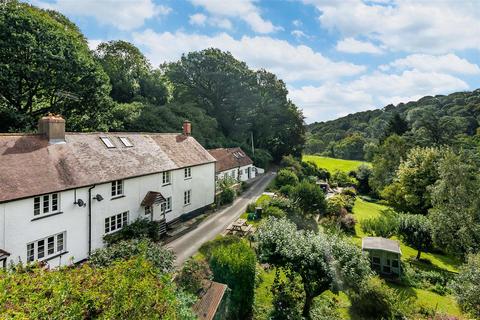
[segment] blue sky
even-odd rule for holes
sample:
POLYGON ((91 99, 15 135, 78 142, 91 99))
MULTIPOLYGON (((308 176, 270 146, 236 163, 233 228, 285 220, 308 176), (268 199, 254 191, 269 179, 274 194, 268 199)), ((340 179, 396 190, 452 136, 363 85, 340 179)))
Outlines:
POLYGON ((283 1, 227 0, 31 0, 32 4, 61 11, 77 24, 89 40, 91 48, 103 41, 122 39, 131 42, 140 48, 155 66, 167 61, 175 61, 185 52, 215 47, 228 51, 254 69, 263 68, 275 73, 287 83, 290 98, 303 110, 307 122, 330 120, 351 113, 417 99, 425 95, 443 94, 480 88, 480 0, 323 0, 283 1))

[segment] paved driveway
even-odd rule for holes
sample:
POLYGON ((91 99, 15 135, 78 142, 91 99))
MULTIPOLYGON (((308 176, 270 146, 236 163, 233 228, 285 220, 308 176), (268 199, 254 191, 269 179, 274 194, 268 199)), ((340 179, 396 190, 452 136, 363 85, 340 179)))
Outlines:
POLYGON ((177 239, 167 244, 168 248, 173 249, 176 255, 175 265, 180 266, 183 262, 196 253, 202 244, 213 239, 222 232, 245 211, 247 204, 255 200, 261 195, 268 184, 274 177, 273 173, 268 172, 254 183, 247 191, 237 198, 233 204, 212 214, 199 224, 196 228, 177 239))

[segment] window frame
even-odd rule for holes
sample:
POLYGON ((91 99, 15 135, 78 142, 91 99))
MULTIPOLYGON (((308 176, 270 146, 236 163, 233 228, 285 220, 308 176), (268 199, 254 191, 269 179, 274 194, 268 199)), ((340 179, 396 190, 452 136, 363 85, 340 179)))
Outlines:
POLYGON ((129 138, 125 136, 119 136, 118 138, 123 145, 125 147, 130 148, 128 147, 133 147, 133 144, 129 138))
POLYGON ((124 196, 124 180, 116 180, 111 182, 111 197, 114 198, 120 197, 124 196))
POLYGON ((116 148, 116 146, 110 138, 111 137, 103 136, 98 137, 100 138, 100 139, 107 148, 110 149, 116 148))
POLYGON ((60 205, 60 193, 51 193, 33 197, 33 213, 34 217, 38 217, 52 215, 61 212, 60 205))
POLYGON ((66 252, 66 231, 58 233, 27 243, 26 247, 27 249, 27 263, 36 261, 40 261, 47 260, 58 255, 66 252), (49 240, 53 238, 53 242, 49 240))
POLYGON ((172 211, 172 197, 170 196, 165 198, 165 201, 160 204, 162 214, 163 212, 167 213, 172 211))
POLYGON ((112 234, 122 229, 129 224, 129 211, 125 211, 105 218, 104 221, 104 233, 105 235, 110 234, 112 234))
POLYGON ((190 179, 192 178, 191 167, 188 167, 184 168, 184 179, 190 179))
POLYGON ((171 171, 165 171, 163 172, 162 173, 162 186, 170 185, 172 183, 171 180, 171 171))
POLYGON ((185 190, 184 193, 184 206, 192 205, 191 204, 191 195, 192 191, 190 188, 189 190, 185 190))

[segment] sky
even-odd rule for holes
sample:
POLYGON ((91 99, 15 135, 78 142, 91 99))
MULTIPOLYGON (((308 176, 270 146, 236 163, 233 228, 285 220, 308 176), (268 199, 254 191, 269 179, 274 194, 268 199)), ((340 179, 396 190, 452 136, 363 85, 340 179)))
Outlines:
POLYGON ((60 11, 78 25, 89 41, 89 45, 93 50, 100 42, 119 39, 128 41, 140 48, 154 66, 179 59, 183 53, 213 47, 228 51, 254 69, 263 68, 274 73, 287 84, 290 99, 303 111, 307 123, 330 120, 356 112, 419 99, 426 95, 447 94, 458 91, 468 91, 480 88, 480 0, 256 0, 29 0, 34 5, 60 11))

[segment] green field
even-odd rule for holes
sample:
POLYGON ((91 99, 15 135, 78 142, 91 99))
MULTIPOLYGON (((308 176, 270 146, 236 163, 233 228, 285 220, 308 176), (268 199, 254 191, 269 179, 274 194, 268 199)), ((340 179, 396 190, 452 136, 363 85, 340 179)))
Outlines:
POLYGON ((326 157, 310 155, 304 155, 302 158, 303 161, 310 161, 316 163, 318 167, 327 169, 331 173, 337 170, 342 171, 348 172, 357 169, 359 165, 364 164, 369 164, 368 162, 351 160, 338 159, 326 157))

